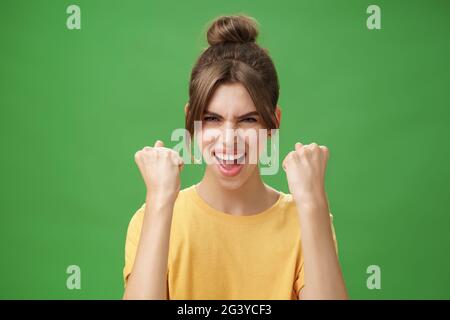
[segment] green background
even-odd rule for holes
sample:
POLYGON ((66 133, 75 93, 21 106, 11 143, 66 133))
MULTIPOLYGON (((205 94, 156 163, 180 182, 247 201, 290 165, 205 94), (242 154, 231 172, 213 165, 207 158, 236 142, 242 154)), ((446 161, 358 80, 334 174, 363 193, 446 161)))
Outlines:
MULTIPOLYGON (((283 157, 297 141, 309 143, 314 141, 329 146, 331 154, 327 178, 327 190, 335 222, 341 263, 351 299, 450 298, 449 192, 450 188, 449 148, 450 126, 450 1, 438 1, 231 1, 45 1, 3 0, 0 7, 1 70, 0 91, 1 169, 0 233, 0 298, 65 299, 120 299, 123 292, 122 274, 126 227, 133 213, 144 201, 145 189, 133 160, 134 152, 160 138, 169 145, 171 131, 184 125, 183 106, 187 100, 189 75, 196 58, 206 44, 204 32, 207 23, 217 15, 243 12, 255 17, 260 23, 260 44, 268 48, 277 66, 281 88, 280 104, 283 112, 280 141, 283 157), (368 30, 366 9, 371 3, 381 6, 382 30, 368 30), (381 266, 381 290, 366 289, 367 267, 373 264, 381 266), (73 263, 81 267, 81 290, 68 290, 66 268, 73 263), (68 30, 66 9, 72 3, 81 7, 81 30, 68 30)), ((202 168, 189 166, 182 173, 183 188, 201 179, 202 168)), ((278 189, 289 191, 283 171, 264 180, 278 189)))

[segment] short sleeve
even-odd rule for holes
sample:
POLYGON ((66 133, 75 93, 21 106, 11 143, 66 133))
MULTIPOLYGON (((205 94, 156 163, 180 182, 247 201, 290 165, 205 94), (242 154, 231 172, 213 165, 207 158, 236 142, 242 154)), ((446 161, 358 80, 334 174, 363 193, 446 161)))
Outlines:
MULTIPOLYGON (((303 254, 301 254, 299 266, 299 269, 294 283, 294 287, 295 293, 297 294, 297 298, 300 294, 300 291, 303 289, 304 285, 304 271, 303 254)), ((335 246, 336 253, 338 254, 338 247, 337 242, 334 225, 333 222, 333 216, 330 212, 330 218, 332 233, 333 238, 335 246)))
POLYGON ((145 206, 144 204, 140 209, 138 209, 131 219, 128 226, 126 239, 125 246, 125 264, 123 270, 124 287, 126 285, 128 276, 129 276, 132 270, 138 246, 140 237, 144 214, 145 206))
POLYGON ((301 254, 299 271, 297 273, 296 278, 294 284, 294 290, 297 296, 298 297, 300 293, 304 286, 304 271, 303 254, 301 254))

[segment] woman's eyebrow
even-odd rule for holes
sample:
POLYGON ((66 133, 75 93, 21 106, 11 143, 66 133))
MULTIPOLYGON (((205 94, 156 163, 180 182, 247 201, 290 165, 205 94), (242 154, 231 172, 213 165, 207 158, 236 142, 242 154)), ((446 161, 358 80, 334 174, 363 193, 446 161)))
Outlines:
MULTIPOLYGON (((251 116, 259 116, 259 113, 257 111, 254 111, 241 115, 235 118, 239 119, 251 116)), ((224 117, 216 113, 208 111, 207 112, 206 110, 205 115, 214 116, 219 118, 223 118, 224 117)))
POLYGON ((205 115, 214 116, 219 118, 223 118, 222 116, 216 113, 208 111, 205 111, 205 115))
POLYGON ((259 116, 259 113, 257 111, 253 111, 248 113, 247 113, 238 117, 239 118, 243 118, 251 116, 259 116))

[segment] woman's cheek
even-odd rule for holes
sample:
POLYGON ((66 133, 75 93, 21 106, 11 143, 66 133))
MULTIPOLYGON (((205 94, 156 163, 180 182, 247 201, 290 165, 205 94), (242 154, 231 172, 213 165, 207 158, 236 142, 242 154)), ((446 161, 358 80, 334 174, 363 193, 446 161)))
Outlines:
POLYGON ((259 145, 260 143, 259 130, 255 129, 250 129, 246 130, 243 138, 244 138, 248 156, 248 163, 251 164, 258 164, 259 154, 260 156, 259 145))
POLYGON ((202 130, 201 135, 201 136, 203 147, 205 147, 209 146, 219 139, 220 135, 220 130, 212 128, 206 128, 202 130))
POLYGON ((258 156, 259 156, 265 151, 267 144, 268 139, 267 134, 267 130, 263 129, 266 130, 261 134, 260 135, 258 139, 258 156))
POLYGON ((217 139, 220 132, 216 129, 208 128, 204 128, 198 132, 196 136, 196 140, 201 145, 197 145, 206 163, 207 164, 211 164, 213 160, 212 157, 211 153, 211 149, 214 145, 214 144, 217 139))

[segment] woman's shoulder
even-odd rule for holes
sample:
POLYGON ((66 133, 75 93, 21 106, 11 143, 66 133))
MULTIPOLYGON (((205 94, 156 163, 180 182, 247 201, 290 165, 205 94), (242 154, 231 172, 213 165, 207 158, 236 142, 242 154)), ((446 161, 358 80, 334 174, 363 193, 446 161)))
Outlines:
POLYGON ((282 191, 280 191, 280 198, 282 198, 283 205, 284 211, 293 215, 296 215, 297 211, 297 208, 296 203, 291 194, 289 193, 285 193, 282 191))
POLYGON ((294 201, 292 196, 290 193, 286 193, 283 191, 267 185, 268 188, 271 189, 272 192, 277 194, 278 198, 278 201, 277 201, 279 205, 287 209, 292 209, 290 208, 295 207, 295 201, 294 201))

